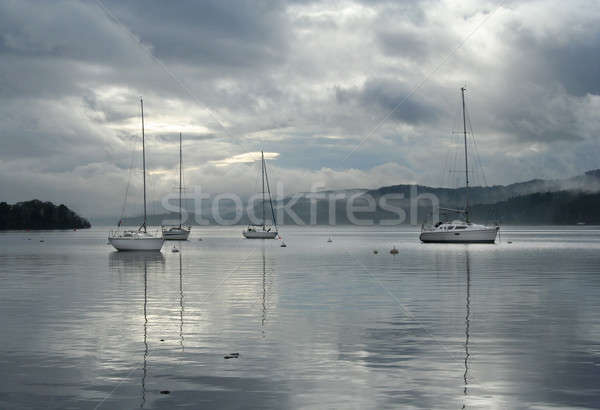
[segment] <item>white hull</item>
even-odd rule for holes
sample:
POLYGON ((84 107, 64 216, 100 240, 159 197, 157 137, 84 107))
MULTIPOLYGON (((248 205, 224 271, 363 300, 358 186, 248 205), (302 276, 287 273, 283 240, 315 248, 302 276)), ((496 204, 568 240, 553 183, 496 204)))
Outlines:
POLYGON ((248 239, 275 239, 277 236, 278 232, 256 231, 243 231, 243 236, 248 239))
POLYGON ((164 240, 160 237, 132 238, 123 238, 109 237, 109 241, 114 248, 119 251, 160 251, 163 245, 164 240))
POLYGON ((495 243, 498 230, 495 226, 494 228, 474 229, 455 231, 440 231, 436 230, 428 231, 423 231, 420 236, 420 240, 425 243, 495 243))
POLYGON ((175 240, 184 241, 188 240, 188 238, 190 234, 190 230, 186 229, 180 229, 176 228, 176 229, 163 230, 162 235, 163 235, 163 239, 168 240, 175 240))

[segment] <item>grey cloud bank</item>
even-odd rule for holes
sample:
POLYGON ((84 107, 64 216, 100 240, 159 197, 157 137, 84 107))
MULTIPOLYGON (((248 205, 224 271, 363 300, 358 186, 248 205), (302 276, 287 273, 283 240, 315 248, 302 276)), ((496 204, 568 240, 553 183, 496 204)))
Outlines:
MULTIPOLYGON (((237 192, 246 196, 254 191, 256 172, 253 163, 235 162, 222 166, 224 160, 263 149, 279 154, 270 164, 273 179, 304 192, 319 183, 326 189, 367 188, 404 183, 442 185, 443 159, 453 147, 459 86, 467 85, 471 118, 489 183, 505 183, 537 177, 552 178, 573 175, 599 167, 600 141, 600 10, 594 1, 530 1, 501 3, 496 1, 429 1, 408 2, 311 1, 231 2, 4 1, 0 5, 0 182, 2 200, 13 202, 35 198, 65 203, 85 216, 118 215, 131 166, 140 165, 132 150, 139 146, 139 96, 145 96, 151 193, 156 200, 176 185, 177 133, 183 131, 186 182, 212 192, 237 192), (492 17, 373 133, 358 152, 346 158, 355 146, 492 11, 492 17)), ((133 198, 140 189, 135 170, 131 175, 133 198)))

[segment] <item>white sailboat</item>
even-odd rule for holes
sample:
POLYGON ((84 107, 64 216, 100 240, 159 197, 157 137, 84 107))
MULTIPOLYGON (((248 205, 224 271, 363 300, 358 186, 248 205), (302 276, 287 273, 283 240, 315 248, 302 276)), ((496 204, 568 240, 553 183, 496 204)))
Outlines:
POLYGON ((268 178, 266 171, 266 167, 263 150, 261 153, 261 162, 262 184, 262 224, 252 224, 248 225, 247 229, 242 233, 245 238, 250 239, 274 239, 278 236, 277 224, 273 207, 268 178), (273 223, 273 227, 266 224, 265 202, 266 203, 265 195, 267 192, 268 194, 273 223), (265 181, 266 183, 267 190, 265 193, 265 181))
POLYGON ((142 129, 142 152, 143 174, 144 217, 142 225, 136 230, 114 230, 109 233, 108 240, 111 245, 119 251, 160 251, 164 241, 159 232, 149 232, 147 228, 146 184, 145 149, 144 119, 143 116, 143 100, 140 98, 141 107, 142 129))
POLYGON ((183 241, 187 240, 190 234, 191 230, 191 226, 184 226, 182 223, 182 136, 180 132, 179 143, 180 141, 179 154, 180 163, 179 170, 179 225, 175 226, 162 226, 162 235, 165 240, 178 240, 183 241))
POLYGON ((489 226, 471 223, 469 215, 469 178, 468 151, 464 94, 466 89, 462 86, 461 90, 464 140, 465 170, 465 209, 450 209, 440 208, 443 210, 453 212, 464 215, 464 220, 456 220, 449 222, 439 222, 432 227, 422 227, 420 239, 423 243, 494 243, 498 232, 500 228, 498 225, 494 226, 489 226))

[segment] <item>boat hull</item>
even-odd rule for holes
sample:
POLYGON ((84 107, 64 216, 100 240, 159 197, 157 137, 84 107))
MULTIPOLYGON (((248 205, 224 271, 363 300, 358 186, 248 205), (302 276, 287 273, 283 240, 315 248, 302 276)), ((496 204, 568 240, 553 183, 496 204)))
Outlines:
POLYGON ((190 233, 190 231, 186 229, 178 229, 174 230, 167 230, 163 231, 162 235, 164 240, 186 241, 189 237, 190 233))
POLYGON ((110 238, 108 239, 111 244, 116 250, 121 251, 160 251, 163 245, 164 241, 162 237, 155 238, 110 238))
POLYGON ((460 232, 452 231, 425 231, 421 233, 420 238, 421 242, 426 243, 484 243, 491 244, 495 243, 498 230, 495 228, 487 228, 489 229, 465 230, 460 232))
POLYGON ((246 239, 274 239, 278 236, 278 232, 256 231, 245 231, 244 230, 243 235, 246 239))

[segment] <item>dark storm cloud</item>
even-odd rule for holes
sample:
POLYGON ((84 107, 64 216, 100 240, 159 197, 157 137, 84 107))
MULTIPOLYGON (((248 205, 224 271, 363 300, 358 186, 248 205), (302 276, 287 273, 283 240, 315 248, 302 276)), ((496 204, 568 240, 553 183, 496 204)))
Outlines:
POLYGON ((284 59, 288 48, 289 24, 285 15, 285 1, 263 1, 259 2, 246 0, 240 1, 179 1, 175 4, 155 0, 142 2, 131 0, 129 1, 105 1, 106 5, 137 35, 151 46, 156 56, 163 59, 214 67, 226 67, 236 70, 246 70, 250 67, 277 63, 284 59))
POLYGON ((367 80, 361 88, 346 89, 336 88, 335 93, 336 100, 340 104, 358 104, 362 110, 379 113, 382 116, 392 112, 391 119, 411 124, 435 120, 437 109, 427 103, 422 101, 415 95, 411 95, 412 88, 396 80, 388 79, 375 78, 367 80))
POLYGON ((531 66, 545 81, 555 81, 561 84, 569 94, 577 96, 584 96, 589 93, 599 95, 600 91, 600 25, 594 22, 582 22, 579 27, 573 27, 563 33, 552 33, 552 35, 541 35, 522 25, 515 24, 508 27, 505 31, 507 38, 518 54, 530 59, 524 66, 531 66))

